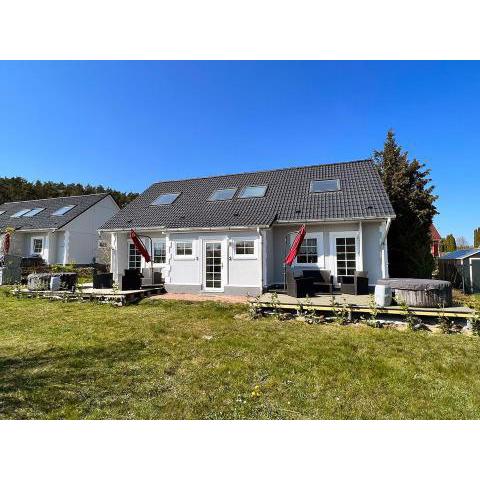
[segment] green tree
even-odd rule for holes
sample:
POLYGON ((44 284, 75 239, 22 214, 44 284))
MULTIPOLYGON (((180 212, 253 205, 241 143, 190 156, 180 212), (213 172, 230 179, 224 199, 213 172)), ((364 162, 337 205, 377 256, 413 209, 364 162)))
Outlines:
POLYGON ((396 219, 392 221, 388 237, 389 263, 390 277, 431 277, 434 267, 434 260, 430 252, 431 244, 430 228, 434 216, 437 212, 434 204, 437 198, 433 193, 434 186, 430 185, 430 169, 425 169, 425 165, 414 159, 409 161, 407 152, 403 151, 396 141, 394 132, 389 129, 382 151, 374 151, 373 157, 391 202, 396 214, 396 219))
POLYGON ((43 182, 40 181, 30 182, 21 177, 0 177, 0 204, 7 202, 14 201, 30 200, 47 198, 64 196, 81 195, 99 193, 110 193, 121 208, 138 196, 138 193, 123 193, 101 185, 95 186, 78 184, 66 184, 49 181, 43 182))
POLYGON ((453 234, 449 234, 442 240, 443 246, 443 252, 449 252, 457 250, 457 247, 455 238, 453 234))
POLYGON ((476 228, 474 231, 474 246, 475 248, 479 248, 480 246, 480 228, 476 228))

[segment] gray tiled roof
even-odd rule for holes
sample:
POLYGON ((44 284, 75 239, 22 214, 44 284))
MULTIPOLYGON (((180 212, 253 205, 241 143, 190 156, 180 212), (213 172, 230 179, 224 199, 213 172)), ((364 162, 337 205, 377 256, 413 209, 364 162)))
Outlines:
POLYGON ((271 225, 275 221, 299 221, 383 218, 394 216, 394 212, 373 162, 369 160, 351 162, 282 169, 155 183, 107 222, 101 229, 148 228, 156 227, 173 228, 197 228, 271 225), (316 179, 329 179, 340 178, 341 187, 340 191, 315 194, 309 193, 310 181, 316 179), (241 188, 250 185, 268 185, 265 197, 245 199, 237 198, 241 188), (214 190, 229 187, 239 187, 232 200, 211 202, 207 200, 214 190), (150 205, 161 193, 182 192, 172 205, 153 206, 150 205))
POLYGON ((4 203, 0 205, 0 211, 6 211, 0 215, 0 230, 8 227, 12 227, 16 229, 32 230, 34 229, 38 230, 55 228, 59 228, 65 225, 92 206, 110 194, 107 193, 78 196, 61 197, 45 199, 13 202, 4 203), (11 215, 23 209, 32 209, 37 207, 46 209, 31 217, 11 218, 11 215), (53 216, 52 213, 62 207, 69 205, 75 205, 75 207, 62 216, 53 216))

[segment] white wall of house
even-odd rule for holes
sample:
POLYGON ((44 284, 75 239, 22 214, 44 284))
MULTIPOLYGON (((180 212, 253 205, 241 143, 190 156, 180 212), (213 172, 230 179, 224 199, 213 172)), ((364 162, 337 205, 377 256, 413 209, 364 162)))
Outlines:
POLYGON ((363 222, 362 226, 363 228, 363 238, 364 250, 363 257, 364 269, 368 272, 370 285, 374 285, 378 279, 388 276, 388 270, 385 275, 382 271, 382 260, 383 258, 382 251, 384 247, 381 245, 384 229, 384 222, 363 222))
POLYGON ((128 268, 128 237, 127 233, 120 232, 116 232, 111 234, 111 265, 110 267, 113 274, 113 280, 119 287, 121 290, 121 278, 124 272, 124 270, 128 268))
MULTIPOLYGON (((258 294, 262 288, 262 245, 260 234, 254 229, 246 231, 191 232, 188 233, 151 231, 145 234, 155 242, 165 241, 165 263, 154 263, 154 270, 162 272, 167 291, 174 292, 220 292, 230 294, 258 294), (213 287, 208 285, 207 278, 207 264, 206 252, 207 244, 218 243, 221 247, 221 284, 213 287), (238 252, 244 251, 245 245, 252 246, 254 251, 249 250, 247 254, 238 252)), ((129 262, 129 246, 131 242, 128 233, 112 233, 112 271, 114 275, 114 279, 120 286, 124 268, 134 267, 134 263, 129 262)), ((150 275, 150 263, 146 264, 142 257, 140 267, 145 277, 150 275)), ((150 250, 150 240, 137 231, 145 246, 150 250)))
POLYGON ((62 231, 55 232, 56 234, 56 247, 55 249, 56 253, 56 257, 54 263, 59 264, 63 264, 67 263, 65 255, 66 251, 66 232, 62 231))
MULTIPOLYGON (((63 247, 59 247, 64 250, 65 263, 90 264, 97 255, 98 235, 98 229, 120 209, 110 196, 107 196, 64 226, 61 231, 65 232, 63 247)), ((60 253, 56 253, 56 258, 61 257, 60 253)))
MULTIPOLYGON (((174 232, 150 231, 146 234, 156 242, 165 241, 165 263, 154 263, 154 271, 162 271, 167 291, 176 292, 199 292, 216 291, 232 294, 247 294, 255 295, 261 291, 262 287, 283 283, 283 260, 299 226, 277 226, 259 231, 253 229, 245 231, 174 232), (210 289, 206 284, 206 263, 205 251, 207 242, 215 242, 221 244, 221 288, 210 289), (236 254, 236 244, 243 241, 253 242, 254 248, 252 253, 240 255, 236 254), (178 254, 177 244, 189 249, 187 255, 178 254), (288 246, 284 245, 288 235, 288 246)), ((337 273, 336 250, 336 237, 355 238, 355 269, 368 271, 369 283, 373 286, 378 279, 384 276, 386 245, 381 244, 385 227, 385 221, 362 221, 364 222, 335 223, 308 225, 306 238, 315 238, 317 242, 317 263, 295 264, 299 267, 329 269, 335 277, 337 273)), ((116 282, 120 285, 124 269, 134 266, 129 264, 129 233, 112 233, 112 271, 116 282)), ((146 277, 150 276, 150 264, 146 264, 142 257, 140 267, 146 277)), ((138 232, 146 247, 150 250, 150 242, 138 232)))
POLYGON ((48 262, 53 250, 55 242, 54 237, 50 231, 26 232, 16 231, 11 235, 10 253, 14 255, 25 257, 33 255, 39 255, 47 262, 48 262), (34 246, 38 249, 34 253, 34 246))
MULTIPOLYGON (((385 225, 385 221, 365 221, 361 222, 312 224, 307 224, 306 228, 307 232, 306 238, 315 237, 317 242, 318 263, 294 264, 306 269, 312 268, 329 269, 336 276, 335 245, 336 237, 356 237, 356 269, 367 271, 369 278, 369 284, 374 285, 378 279, 383 277, 382 266, 382 250, 387 247, 380 245, 385 225)), ((267 254, 273 261, 273 276, 268 275, 269 284, 283 284, 284 271, 283 266, 283 260, 300 225, 282 226, 275 225, 273 229, 273 241, 268 245, 267 254), (286 236, 288 243, 286 248, 285 241, 286 236)))

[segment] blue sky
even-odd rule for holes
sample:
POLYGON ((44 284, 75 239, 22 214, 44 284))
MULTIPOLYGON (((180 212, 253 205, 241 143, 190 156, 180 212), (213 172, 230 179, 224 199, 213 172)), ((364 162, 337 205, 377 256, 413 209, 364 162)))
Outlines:
POLYGON ((388 128, 394 128, 399 143, 414 157, 428 164, 439 197, 436 224, 443 235, 451 232, 472 241, 472 229, 480 225, 479 202, 480 62, 343 62, 339 61, 279 62, 5 62, 0 62, 0 176, 21 176, 32 179, 100 184, 124 191, 143 191, 153 181, 368 158, 374 148, 381 148, 388 128))

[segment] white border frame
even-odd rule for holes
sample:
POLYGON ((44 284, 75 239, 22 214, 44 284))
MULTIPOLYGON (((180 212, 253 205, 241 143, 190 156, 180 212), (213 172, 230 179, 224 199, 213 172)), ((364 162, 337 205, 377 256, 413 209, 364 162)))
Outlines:
POLYGON ((214 293, 216 292, 219 293, 224 292, 224 288, 226 284, 226 273, 227 271, 225 267, 227 261, 226 250, 227 246, 225 238, 202 238, 201 243, 202 243, 201 262, 201 268, 200 272, 201 278, 201 287, 202 291, 214 293), (219 288, 206 287, 206 245, 209 243, 219 243, 221 246, 221 287, 219 288))
POLYGON ((44 258, 45 246, 46 242, 46 238, 43 236, 33 236, 31 237, 30 246, 30 254, 33 255, 39 255, 43 258, 44 258), (42 249, 41 253, 35 252, 34 251, 34 240, 41 240, 42 242, 42 249))
POLYGON ((196 243, 196 239, 179 239, 177 240, 173 240, 173 244, 172 246, 173 250, 172 254, 175 261, 190 260, 195 260, 198 255, 196 255, 196 251, 197 247, 196 243), (177 255, 177 244, 180 243, 191 243, 192 245, 192 254, 190 255, 177 255))
POLYGON ((356 268, 358 271, 358 267, 361 263, 360 258, 360 231, 346 231, 344 232, 330 232, 329 236, 330 250, 329 260, 331 273, 333 276, 335 285, 338 286, 337 274, 336 251, 336 238, 355 237, 356 268))
MULTIPOLYGON (((297 262, 297 258, 296 256, 292 266, 297 266, 303 268, 311 267, 315 267, 321 269, 325 269, 325 255, 324 232, 322 231, 320 232, 313 232, 309 233, 307 232, 304 238, 306 239, 313 238, 317 239, 317 263, 301 263, 297 262)), ((295 237, 295 233, 290 233, 290 248, 295 237)))
MULTIPOLYGON (((134 245, 134 243, 130 238, 128 239, 127 240, 127 259, 126 264, 128 269, 130 269, 130 245, 134 245)), ((141 254, 140 252, 140 269, 141 271, 144 267, 145 269, 145 260, 141 254)))
POLYGON ((249 237, 231 237, 231 256, 232 260, 258 260, 258 245, 257 238, 249 237), (244 241, 252 241, 254 245, 254 254, 236 254, 236 246, 237 242, 241 242, 244 241))
POLYGON ((161 263, 158 263, 154 261, 152 263, 154 268, 162 268, 166 266, 167 265, 168 247, 166 237, 151 237, 152 243, 151 247, 152 251, 150 252, 152 260, 154 260, 154 245, 155 243, 164 242, 165 246, 165 262, 161 263))

